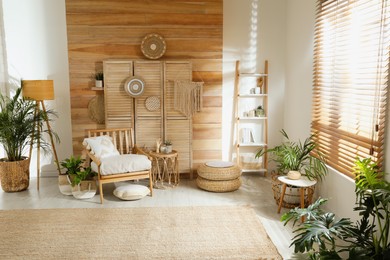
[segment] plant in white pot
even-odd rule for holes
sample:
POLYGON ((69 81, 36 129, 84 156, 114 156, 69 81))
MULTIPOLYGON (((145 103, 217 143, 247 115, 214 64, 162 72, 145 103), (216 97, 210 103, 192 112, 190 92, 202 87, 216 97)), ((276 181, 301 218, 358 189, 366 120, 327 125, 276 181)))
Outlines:
POLYGON ((79 156, 80 157, 69 156, 71 157, 65 159, 60 163, 63 169, 66 169, 65 174, 60 175, 61 179, 59 186, 60 192, 65 195, 72 195, 72 188, 70 178, 71 175, 75 175, 77 172, 81 170, 84 160, 79 156))
POLYGON ((94 81, 95 79, 95 87, 102 88, 103 86, 104 75, 103 72, 97 72, 93 74, 92 75, 91 77, 94 81))
POLYGON ((61 162, 61 166, 65 168, 69 178, 69 182, 72 186, 71 193, 75 198, 80 199, 87 199, 91 198, 95 195, 97 190, 96 181, 93 176, 96 176, 96 173, 92 171, 91 167, 83 167, 85 160, 80 157, 76 157, 70 156, 72 157, 68 158, 61 162))
POLYGON ((160 151, 163 153, 171 153, 172 151, 172 142, 169 140, 165 140, 161 146, 160 147, 160 151))
MULTIPOLYGON (((7 192, 13 192, 25 190, 29 187, 29 170, 30 158, 26 157, 25 154, 30 146, 39 143, 43 151, 47 151, 50 146, 42 136, 49 133, 47 129, 43 129, 43 125, 46 120, 51 121, 51 118, 57 114, 52 110, 46 110, 46 112, 41 110, 36 110, 36 105, 34 101, 21 98, 22 87, 16 90, 15 95, 11 98, 0 94, 0 142, 5 150, 6 158, 0 158, 0 176, 2 189, 7 192)), ((57 134, 51 130, 52 135, 59 141, 57 134)))
MULTIPOLYGON (((286 132, 282 128, 281 132, 286 141, 281 144, 269 149, 261 149, 257 152, 256 157, 259 157, 266 153, 270 154, 270 159, 275 162, 279 175, 287 175, 291 179, 300 179, 301 174, 305 175, 308 179, 313 180, 314 179, 318 181, 322 180, 326 175, 328 171, 327 167, 326 167, 324 155, 319 150, 317 145, 314 140, 315 135, 313 134, 304 140, 304 142, 299 141, 295 142, 290 140, 286 132)), ((275 196, 276 199, 279 196, 275 196)))

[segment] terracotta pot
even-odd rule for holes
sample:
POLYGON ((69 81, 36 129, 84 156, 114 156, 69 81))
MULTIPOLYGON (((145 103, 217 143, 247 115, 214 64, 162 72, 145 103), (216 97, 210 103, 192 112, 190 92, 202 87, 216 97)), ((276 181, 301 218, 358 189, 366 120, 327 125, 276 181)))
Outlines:
POLYGON ((1 185, 2 189, 6 192, 16 192, 26 190, 29 186, 29 172, 30 158, 25 157, 22 161, 15 161, 9 162, 4 158, 0 160, 0 173, 1 185))

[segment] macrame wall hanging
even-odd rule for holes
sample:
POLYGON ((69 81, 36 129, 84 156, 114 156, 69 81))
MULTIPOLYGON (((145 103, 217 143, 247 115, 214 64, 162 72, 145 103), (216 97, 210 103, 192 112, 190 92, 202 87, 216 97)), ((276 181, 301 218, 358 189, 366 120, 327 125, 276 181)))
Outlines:
POLYGON ((188 117, 192 117, 196 112, 200 112, 202 108, 202 98, 203 86, 204 82, 196 82, 184 81, 174 80, 174 109, 182 113, 188 117))

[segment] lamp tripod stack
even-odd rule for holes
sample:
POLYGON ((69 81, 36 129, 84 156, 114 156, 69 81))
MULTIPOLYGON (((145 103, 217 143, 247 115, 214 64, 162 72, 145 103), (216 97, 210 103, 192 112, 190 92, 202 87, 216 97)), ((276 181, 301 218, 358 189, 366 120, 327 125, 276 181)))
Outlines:
MULTIPOLYGON (((35 106, 34 117, 38 114, 40 110, 45 114, 45 118, 47 129, 50 139, 55 161, 57 166, 58 173, 61 174, 60 167, 51 128, 47 115, 47 111, 43 100, 54 100, 54 93, 53 80, 23 80, 22 82, 23 90, 22 88, 24 98, 35 100, 35 106)), ((38 137, 37 140, 37 188, 39 191, 40 179, 40 150, 41 146, 40 139, 40 127, 36 121, 34 124, 34 130, 31 137, 31 143, 30 147, 29 156, 31 158, 33 146, 33 142, 34 138, 38 137)))

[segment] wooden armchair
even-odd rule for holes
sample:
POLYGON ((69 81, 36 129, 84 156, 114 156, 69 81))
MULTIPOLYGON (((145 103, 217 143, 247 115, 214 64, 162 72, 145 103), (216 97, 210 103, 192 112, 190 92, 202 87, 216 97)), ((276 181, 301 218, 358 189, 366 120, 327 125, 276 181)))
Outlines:
POLYGON ((91 168, 98 173, 99 190, 101 203, 103 204, 103 190, 102 185, 106 183, 110 183, 131 180, 145 179, 149 178, 150 194, 152 197, 153 193, 153 187, 151 171, 151 162, 149 158, 143 154, 137 154, 141 150, 134 149, 134 139, 133 130, 130 128, 118 128, 114 129, 108 129, 86 130, 87 138, 85 138, 83 143, 87 155, 91 160, 91 168))

